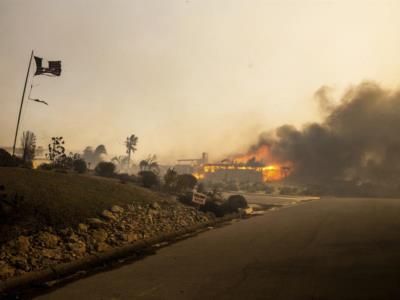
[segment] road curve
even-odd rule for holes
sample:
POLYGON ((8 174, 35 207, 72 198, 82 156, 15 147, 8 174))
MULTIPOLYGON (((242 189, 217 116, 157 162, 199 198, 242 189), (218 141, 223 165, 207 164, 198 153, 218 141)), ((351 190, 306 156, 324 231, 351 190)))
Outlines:
POLYGON ((269 212, 262 216, 234 223, 229 226, 209 231, 159 250, 157 254, 114 270, 97 274, 69 284, 50 293, 37 297, 37 299, 238 299, 363 299, 400 299, 400 199, 370 199, 324 198, 318 201, 307 202, 296 206, 269 212))

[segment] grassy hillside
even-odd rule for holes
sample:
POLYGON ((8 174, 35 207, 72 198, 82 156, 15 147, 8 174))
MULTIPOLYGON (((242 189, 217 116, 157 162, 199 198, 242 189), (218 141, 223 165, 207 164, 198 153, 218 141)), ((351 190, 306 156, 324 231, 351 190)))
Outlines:
POLYGON ((48 225, 59 227, 74 225, 85 220, 86 218, 96 216, 103 210, 110 207, 115 204, 121 205, 136 202, 142 203, 161 200, 164 196, 146 189, 130 184, 124 184, 116 180, 84 175, 68 174, 46 171, 24 169, 22 168, 0 168, 0 185, 4 185, 6 189, 6 193, 12 195, 16 193, 19 195, 24 196, 24 200, 13 221, 24 228, 48 225))

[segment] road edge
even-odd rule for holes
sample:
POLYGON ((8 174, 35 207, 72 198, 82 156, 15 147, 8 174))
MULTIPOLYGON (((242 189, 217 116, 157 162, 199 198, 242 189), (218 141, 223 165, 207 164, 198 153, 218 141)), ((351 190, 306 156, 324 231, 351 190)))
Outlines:
POLYGON ((219 224, 243 217, 240 213, 235 213, 209 221, 191 226, 181 230, 167 234, 163 234, 158 236, 136 242, 120 247, 114 248, 105 252, 93 254, 89 256, 70 262, 52 266, 40 271, 29 273, 0 282, 0 296, 15 292, 19 292, 23 289, 36 286, 52 280, 61 279, 78 272, 94 268, 104 264, 104 263, 127 257, 135 253, 148 248, 156 244, 178 239, 183 236, 198 231, 207 227, 219 224))

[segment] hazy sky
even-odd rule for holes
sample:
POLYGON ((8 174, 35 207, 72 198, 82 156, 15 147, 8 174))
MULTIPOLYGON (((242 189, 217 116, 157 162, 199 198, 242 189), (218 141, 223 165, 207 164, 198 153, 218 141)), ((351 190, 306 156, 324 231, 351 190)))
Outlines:
POLYGON ((88 145, 105 144, 110 153, 124 154, 123 140, 131 133, 140 137, 136 157, 143 157, 150 153, 156 153, 162 162, 167 162, 180 157, 198 157, 202 151, 209 151, 211 159, 218 159, 229 153, 241 151, 257 138, 258 133, 284 123, 301 124, 319 119, 317 105, 313 99, 314 92, 322 85, 332 86, 340 95, 346 87, 366 79, 377 81, 388 87, 398 86, 400 82, 400 1, 272 1, 214 0, 70 1, 38 1, 0 0, 0 145, 12 145, 21 95, 31 48, 39 56, 52 60, 62 59, 63 71, 61 77, 54 78, 35 76, 32 96, 49 102, 49 106, 27 101, 24 107, 21 132, 28 129, 36 133, 40 144, 45 146, 52 135, 63 135, 69 150, 81 150, 88 145))

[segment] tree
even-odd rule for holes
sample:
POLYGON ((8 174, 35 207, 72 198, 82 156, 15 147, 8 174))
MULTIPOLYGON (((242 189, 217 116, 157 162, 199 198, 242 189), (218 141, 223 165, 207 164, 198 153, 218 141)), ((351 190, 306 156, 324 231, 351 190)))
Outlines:
POLYGON ((158 175, 160 171, 159 165, 158 164, 156 155, 149 155, 147 159, 143 160, 139 163, 140 170, 143 171, 150 171, 158 175))
POLYGON ((178 174, 177 173, 173 168, 169 168, 164 176, 164 182, 166 190, 171 192, 176 191, 176 187, 178 174))
POLYGON ((95 169, 96 174, 100 176, 108 177, 112 177, 114 175, 115 169, 115 165, 111 162, 101 162, 99 163, 98 163, 95 169))
POLYGON ((126 148, 126 152, 128 156, 128 171, 130 167, 131 153, 133 154, 137 149, 136 146, 138 141, 138 137, 136 137, 133 133, 132 135, 127 137, 125 143, 126 148))
POLYGON ((104 145, 100 144, 102 145, 98 145, 94 151, 94 163, 96 164, 102 161, 103 161, 104 156, 108 155, 107 154, 107 151, 104 145))
POLYGON ((31 163, 34 158, 35 154, 36 144, 36 137, 34 133, 30 131, 24 131, 21 140, 21 146, 23 150, 23 154, 22 159, 24 163, 31 163))
POLYGON ((177 176, 176 185, 176 190, 179 192, 184 192, 188 191, 193 190, 193 189, 197 183, 197 178, 190 174, 182 174, 177 176))
POLYGON ((51 137, 51 142, 48 146, 48 150, 49 152, 45 156, 55 164, 57 164, 63 160, 66 157, 65 152, 65 148, 64 146, 65 142, 62 137, 51 137))
POLYGON ((73 168, 77 173, 81 173, 81 174, 86 172, 87 170, 87 165, 84 159, 78 158, 73 161, 73 168))
POLYGON ((95 163, 95 156, 93 148, 91 146, 87 146, 84 150, 83 152, 82 159, 84 159, 90 166, 90 164, 94 165, 95 163))
POLYGON ((104 145, 102 144, 100 145, 98 145, 95 150, 94 153, 96 157, 100 157, 102 155, 107 155, 107 151, 104 145))

